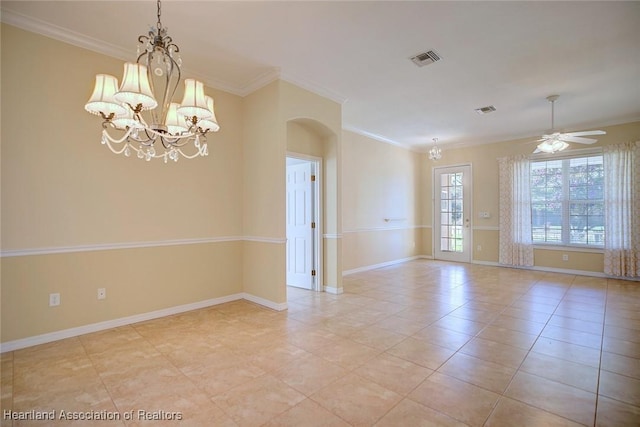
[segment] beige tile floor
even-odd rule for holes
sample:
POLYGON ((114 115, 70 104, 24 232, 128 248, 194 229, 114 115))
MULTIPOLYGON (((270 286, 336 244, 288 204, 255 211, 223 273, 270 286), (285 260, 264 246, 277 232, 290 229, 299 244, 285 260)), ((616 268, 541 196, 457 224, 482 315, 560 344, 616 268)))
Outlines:
MULTIPOLYGON (((288 312, 275 312, 244 300, 2 354, 2 410, 25 411, 65 411, 72 414, 119 414, 120 421, 13 422, 13 425, 59 425, 322 426, 640 426, 640 283, 558 274, 421 260, 347 276, 342 296, 288 288, 288 312), (183 418, 179 422, 138 419, 139 409, 148 417, 168 417, 175 411, 183 418)), ((12 425, 3 415, 2 426, 12 425)))

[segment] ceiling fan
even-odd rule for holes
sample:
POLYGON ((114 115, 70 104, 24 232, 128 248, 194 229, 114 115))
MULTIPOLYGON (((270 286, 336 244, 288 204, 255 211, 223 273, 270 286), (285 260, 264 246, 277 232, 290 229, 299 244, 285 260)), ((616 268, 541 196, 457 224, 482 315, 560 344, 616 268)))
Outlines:
POLYGON ((597 139, 589 138, 584 138, 584 136, 599 135, 606 134, 606 131, 598 130, 562 133, 554 129, 554 103, 559 97, 559 95, 551 95, 546 98, 551 104, 551 130, 547 131, 537 142, 540 142, 533 154, 542 152, 547 153, 553 153, 564 150, 569 146, 567 142, 571 142, 583 144, 592 144, 598 141, 597 139))

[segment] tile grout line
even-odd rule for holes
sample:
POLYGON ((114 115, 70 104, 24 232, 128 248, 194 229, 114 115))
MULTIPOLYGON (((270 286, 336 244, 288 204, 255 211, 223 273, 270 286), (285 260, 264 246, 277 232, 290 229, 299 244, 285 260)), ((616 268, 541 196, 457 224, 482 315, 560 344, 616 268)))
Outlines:
MULTIPOLYGON (((82 339, 81 340, 82 335, 77 337, 78 340, 83 349, 84 352, 91 364, 91 366, 103 387, 105 391, 108 395, 111 402, 118 413, 120 413, 120 409, 116 403, 112 394, 110 390, 106 385, 103 377, 98 370, 93 359, 87 350, 86 346, 82 339)), ((120 420, 123 426, 126 426, 127 424, 124 420, 120 420)))
POLYGON ((602 369, 602 362, 604 347, 604 340, 606 320, 608 300, 609 294, 609 279, 606 279, 605 298, 604 310, 603 314, 602 325, 602 333, 601 337, 600 354, 598 372, 597 376, 596 391, 596 398, 594 412, 594 421, 593 425, 595 426, 597 422, 598 406, 600 398, 600 380, 602 369))
MULTIPOLYGON (((569 285, 556 305, 555 309, 549 316, 543 327, 538 334, 536 338, 527 351, 525 356, 520 363, 511 379, 501 394, 501 399, 504 398, 512 399, 524 404, 565 419, 569 420, 569 419, 561 415, 553 413, 543 408, 538 407, 509 396, 506 396, 505 393, 511 385, 516 375, 520 372, 522 366, 540 337, 542 333, 564 299, 568 291, 572 285, 569 285)), ((498 404, 496 404, 482 425, 486 424, 493 414, 498 404)), ((537 280, 527 291, 527 292, 541 281, 537 280)), ((575 422, 573 419, 569 421, 575 422)), ((573 280, 575 280, 575 275, 573 280)))
MULTIPOLYGON (((488 421, 491 417, 495 411, 501 399, 510 397, 506 396, 505 397, 505 393, 513 381, 515 377, 520 370, 520 368, 528 356, 535 343, 539 337, 542 332, 543 328, 529 348, 529 349, 512 376, 508 383, 501 393, 496 403, 485 419, 482 425, 484 426, 488 421)), ((540 280, 536 280, 527 290, 528 293, 540 280)), ((507 308, 512 306, 515 301, 513 301, 510 305, 504 308, 500 314, 504 313, 507 309, 507 308)), ((520 300, 526 293, 515 300, 520 300)), ((546 322, 545 325, 546 328, 546 322)))

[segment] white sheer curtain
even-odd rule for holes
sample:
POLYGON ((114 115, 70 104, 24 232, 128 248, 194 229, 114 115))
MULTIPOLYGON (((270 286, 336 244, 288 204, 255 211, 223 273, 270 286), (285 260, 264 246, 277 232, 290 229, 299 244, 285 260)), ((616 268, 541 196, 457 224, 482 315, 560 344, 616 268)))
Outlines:
POLYGON ((515 266, 533 266, 534 260, 531 227, 530 169, 530 163, 526 155, 499 158, 500 220, 499 257, 499 264, 515 266))
POLYGON ((605 212, 604 269, 605 274, 623 277, 640 277, 640 142, 634 142, 604 147, 605 190, 604 195, 605 212))

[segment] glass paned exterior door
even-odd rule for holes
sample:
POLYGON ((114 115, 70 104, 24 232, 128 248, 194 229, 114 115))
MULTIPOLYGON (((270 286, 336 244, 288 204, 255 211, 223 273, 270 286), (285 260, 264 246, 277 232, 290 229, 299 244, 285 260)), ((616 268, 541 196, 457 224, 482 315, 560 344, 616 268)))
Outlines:
POLYGON ((470 214, 471 210, 470 201, 470 165, 446 168, 438 168, 434 170, 434 192, 435 196, 434 211, 435 223, 434 242, 436 259, 442 259, 454 261, 470 262, 470 237, 471 233, 470 214))

